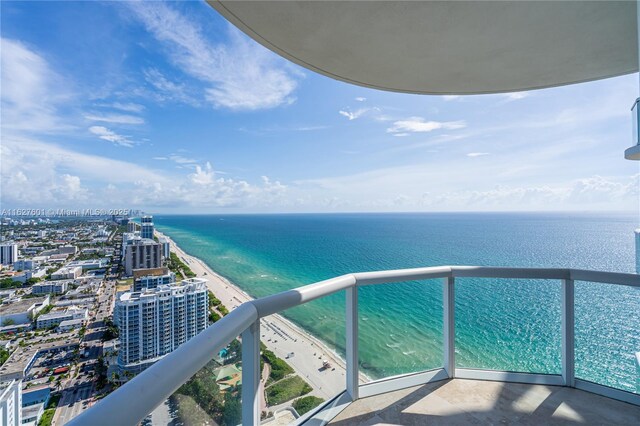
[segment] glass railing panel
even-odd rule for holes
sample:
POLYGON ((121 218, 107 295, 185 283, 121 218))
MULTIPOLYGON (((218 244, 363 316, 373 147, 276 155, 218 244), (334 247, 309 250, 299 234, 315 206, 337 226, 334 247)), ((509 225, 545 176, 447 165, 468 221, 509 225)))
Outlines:
POLYGON ((544 280, 465 278, 457 278, 455 283, 456 349, 456 367, 548 374, 561 374, 561 282, 557 280, 544 280))
POLYGON ((286 420, 293 421, 295 417, 303 415, 325 401, 343 392, 346 386, 345 365, 345 293, 340 292, 264 318, 260 321, 261 358, 264 392, 265 411, 274 424, 286 424, 286 420))
POLYGON ((635 353, 640 351, 640 289, 617 285, 583 282, 575 282, 575 289, 575 373, 577 378, 631 392, 640 393, 638 386, 638 369, 636 365, 635 353))
POLYGON ((213 358, 188 381, 152 412, 141 424, 145 426, 161 426, 168 425, 175 426, 206 425, 234 426, 241 423, 242 350, 240 338, 236 338, 217 354, 212 354, 213 358))
POLYGON ((427 280, 375 285, 359 287, 359 356, 361 377, 360 382, 364 383, 392 376, 423 371, 443 367, 443 340, 442 279, 427 280), (406 303, 410 300, 415 303, 406 303))

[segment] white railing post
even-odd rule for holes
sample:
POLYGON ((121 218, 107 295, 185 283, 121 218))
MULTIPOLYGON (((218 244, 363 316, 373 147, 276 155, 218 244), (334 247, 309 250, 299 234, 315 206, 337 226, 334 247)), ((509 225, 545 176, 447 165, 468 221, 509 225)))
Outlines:
POLYGON ((259 425, 260 421, 259 391, 260 387, 260 334, 259 319, 253 323, 241 334, 242 344, 242 425, 259 425))
POLYGON ((574 281, 570 279, 566 279, 562 281, 562 377, 565 386, 575 387, 575 326, 574 281))
POLYGON ((359 399, 359 368, 358 345, 358 289, 356 285, 346 289, 346 390, 352 401, 359 399))
POLYGON ((455 278, 451 277, 448 277, 443 279, 443 338, 444 360, 443 366, 449 378, 455 378, 455 286, 454 288, 455 278))

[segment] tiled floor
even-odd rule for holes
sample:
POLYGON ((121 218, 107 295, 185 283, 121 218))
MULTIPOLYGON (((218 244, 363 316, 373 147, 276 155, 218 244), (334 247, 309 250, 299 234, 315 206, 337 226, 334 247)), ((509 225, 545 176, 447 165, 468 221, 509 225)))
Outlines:
POLYGON ((563 387, 455 379, 401 390, 358 400, 349 406, 331 421, 331 425, 498 425, 506 424, 523 425, 570 425, 574 424, 595 425, 640 425, 640 407, 582 391, 563 387))

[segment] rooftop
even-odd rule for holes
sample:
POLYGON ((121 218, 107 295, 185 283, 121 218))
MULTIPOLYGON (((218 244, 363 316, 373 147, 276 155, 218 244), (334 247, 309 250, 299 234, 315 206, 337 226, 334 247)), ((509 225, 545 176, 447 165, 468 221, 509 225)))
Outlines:
POLYGON ((8 315, 20 313, 25 312, 32 306, 38 304, 42 304, 47 298, 47 296, 43 297, 22 299, 18 301, 11 303, 7 303, 0 305, 0 315, 8 315))

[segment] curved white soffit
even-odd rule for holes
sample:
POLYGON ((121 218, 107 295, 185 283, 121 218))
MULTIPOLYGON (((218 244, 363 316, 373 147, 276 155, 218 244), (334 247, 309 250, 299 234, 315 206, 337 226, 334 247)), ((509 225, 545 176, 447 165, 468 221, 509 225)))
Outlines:
POLYGON ((636 72, 638 68, 638 50, 635 1, 334 1, 206 0, 223 16, 255 40, 280 55, 302 66, 335 79, 367 87, 391 91, 430 94, 476 94, 528 90, 594 80, 636 72))

